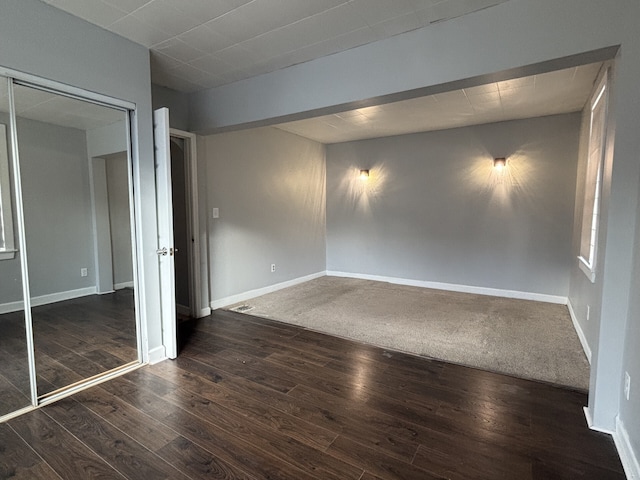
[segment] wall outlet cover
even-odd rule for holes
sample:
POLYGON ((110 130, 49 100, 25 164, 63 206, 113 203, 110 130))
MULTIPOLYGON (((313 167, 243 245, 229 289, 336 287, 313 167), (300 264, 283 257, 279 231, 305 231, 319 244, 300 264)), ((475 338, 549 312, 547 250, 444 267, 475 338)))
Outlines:
POLYGON ((629 400, 630 396, 630 376, 627 371, 625 373, 624 392, 626 400, 629 400))

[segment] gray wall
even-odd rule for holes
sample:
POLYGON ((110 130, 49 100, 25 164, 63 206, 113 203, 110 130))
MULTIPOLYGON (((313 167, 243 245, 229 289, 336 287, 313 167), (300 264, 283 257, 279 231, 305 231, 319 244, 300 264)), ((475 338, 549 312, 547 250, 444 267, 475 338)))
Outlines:
MULTIPOLYGON (((87 140, 95 139, 94 131, 84 131, 26 119, 18 118, 18 130, 31 294, 35 297, 50 294, 61 293, 95 286, 94 249, 87 140), (80 268, 88 268, 88 277, 80 277, 80 268)), ((107 157, 107 177, 111 239, 113 243, 113 282, 118 283, 133 282, 131 239, 129 211, 127 157, 125 152, 107 157)), ((0 291, 0 304, 22 300, 19 270, 19 257, 12 260, 0 262, 2 287, 0 291)), ((116 128, 112 140, 117 140, 110 150, 126 147, 124 129, 116 128)), ((106 152, 106 147, 96 150, 96 145, 88 150, 106 152)), ((1 121, 8 121, 3 114, 1 121)))
POLYGON ((87 268, 91 273, 93 262, 93 242, 92 219, 86 138, 85 131, 18 118, 18 136, 29 271, 30 288, 32 297, 95 286, 94 276, 80 277, 80 268, 87 268))
POLYGON ((628 401, 623 395, 621 400, 620 413, 620 418, 626 425, 626 429, 629 434, 633 450, 637 457, 640 450, 640 352, 640 295, 637 294, 640 290, 640 203, 637 210, 638 216, 633 267, 633 276, 630 288, 631 303, 629 320, 625 333, 624 355, 623 360, 624 369, 631 377, 630 397, 628 401))
POLYGON ((128 186, 129 182, 128 161, 126 152, 106 157, 106 173, 108 197, 113 275, 113 281, 114 285, 133 283, 133 267, 130 218, 129 191, 128 186))
POLYGON ((185 131, 189 130, 189 105, 188 94, 176 91, 166 87, 152 84, 152 104, 154 110, 163 107, 169 108, 169 122, 171 127, 185 131))
MULTIPOLYGON (((91 287, 95 285, 93 274, 93 245, 91 207, 85 131, 18 118, 18 130, 28 259, 29 263, 31 297, 91 287), (88 268, 90 276, 80 277, 80 268, 88 268)), ((15 259, 0 262, 3 282, 0 292, 0 304, 22 300, 22 289, 19 279, 20 260, 16 255, 15 259), (9 285, 3 283, 9 279, 18 279, 9 285)))
POLYGON ((564 297, 568 294, 575 177, 580 117, 578 113, 330 145, 327 149, 327 270, 544 294, 564 297), (509 167, 501 173, 494 171, 492 158, 507 156, 509 167), (360 168, 370 169, 370 178, 365 183, 356 177, 360 168))
POLYGON ((155 189, 152 132, 149 51, 143 47, 56 9, 36 0, 3 0, 0 18, 0 66, 134 103, 138 111, 133 126, 138 139, 133 148, 137 160, 134 168, 135 184, 138 193, 136 206, 142 226, 139 239, 140 253, 141 277, 144 287, 140 293, 143 330, 142 334, 145 351, 153 350, 161 346, 162 336, 159 307, 159 274, 157 257, 155 251, 157 244, 155 202, 155 189))
POLYGON ((126 123, 124 119, 125 114, 123 113, 123 120, 118 122, 86 131, 87 141, 88 157, 102 157, 113 154, 128 151, 127 138, 126 123))
MULTIPOLYGON (((99 294, 114 291, 115 267, 113 252, 113 237, 110 204, 110 193, 108 187, 108 163, 107 158, 113 155, 124 154, 126 160, 127 144, 127 137, 126 124, 123 113, 123 120, 87 131, 87 146, 90 165, 90 175, 92 183, 92 200, 94 212, 94 249, 96 253, 94 260, 94 273, 96 280, 96 289, 99 294)), ((121 235, 117 231, 116 236, 121 235)))
POLYGON ((325 267, 325 167, 324 148, 321 144, 272 128, 265 128, 204 137, 199 146, 199 161, 206 160, 208 204, 204 208, 208 215, 211 297, 212 302, 245 292, 324 271, 325 267), (219 208, 220 218, 211 219, 213 207, 219 208), (276 263, 276 272, 270 273, 271 263, 276 263))
MULTIPOLYGON (((640 3, 635 0, 604 1, 599 0, 512 0, 491 8, 299 65, 195 94, 190 97, 191 130, 205 132, 275 122, 283 118, 303 117, 311 112, 335 111, 346 106, 360 106, 400 97, 543 71, 590 60, 610 58, 614 53, 609 47, 617 48, 616 92, 611 107, 615 128, 615 152, 609 161, 604 181, 601 241, 603 263, 601 299, 593 299, 600 307, 601 326, 592 353, 592 377, 589 405, 594 427, 613 431, 620 408, 623 372, 627 367, 622 354, 628 322, 639 322, 638 318, 629 316, 631 278, 640 172, 638 126, 640 122, 640 106, 637 93, 637 80, 640 76, 640 37, 637 33, 637 20, 640 16, 640 3)), ((624 411, 623 422, 640 416, 640 401, 634 409, 624 411)), ((636 440, 640 435, 637 431, 632 434, 636 440)))

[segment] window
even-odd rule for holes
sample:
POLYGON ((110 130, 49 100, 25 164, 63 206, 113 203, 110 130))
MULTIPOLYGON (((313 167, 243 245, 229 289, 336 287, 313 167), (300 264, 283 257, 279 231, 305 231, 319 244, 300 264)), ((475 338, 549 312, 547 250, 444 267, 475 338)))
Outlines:
POLYGON ((0 123, 0 260, 12 259, 15 255, 13 225, 13 217, 11 201, 10 181, 9 174, 9 164, 7 147, 6 126, 0 123))
POLYGON ((593 283, 595 281, 598 232, 598 227, 600 215, 600 205, 606 137, 607 93, 606 72, 596 90, 591 102, 590 115, 590 126, 587 155, 587 167, 586 171, 582 226, 579 261, 579 266, 593 283))

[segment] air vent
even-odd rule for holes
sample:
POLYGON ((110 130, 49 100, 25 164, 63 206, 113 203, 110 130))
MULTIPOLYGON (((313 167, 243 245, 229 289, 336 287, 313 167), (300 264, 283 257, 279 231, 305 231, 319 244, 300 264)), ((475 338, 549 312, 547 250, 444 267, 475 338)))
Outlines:
POLYGON ((246 304, 235 307, 230 310, 236 312, 241 313, 245 313, 249 311, 254 309, 254 307, 246 304))

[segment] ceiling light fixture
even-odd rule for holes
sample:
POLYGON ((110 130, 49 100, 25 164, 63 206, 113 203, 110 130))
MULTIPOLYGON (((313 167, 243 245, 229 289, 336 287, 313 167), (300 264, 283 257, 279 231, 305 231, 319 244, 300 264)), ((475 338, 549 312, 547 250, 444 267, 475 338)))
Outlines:
POLYGON ((495 168, 499 171, 506 167, 506 158, 504 157, 497 157, 499 158, 494 158, 493 164, 494 168, 495 168))
POLYGON ((360 172, 359 176, 361 180, 367 180, 369 177, 369 170, 367 169, 361 169, 360 172))

